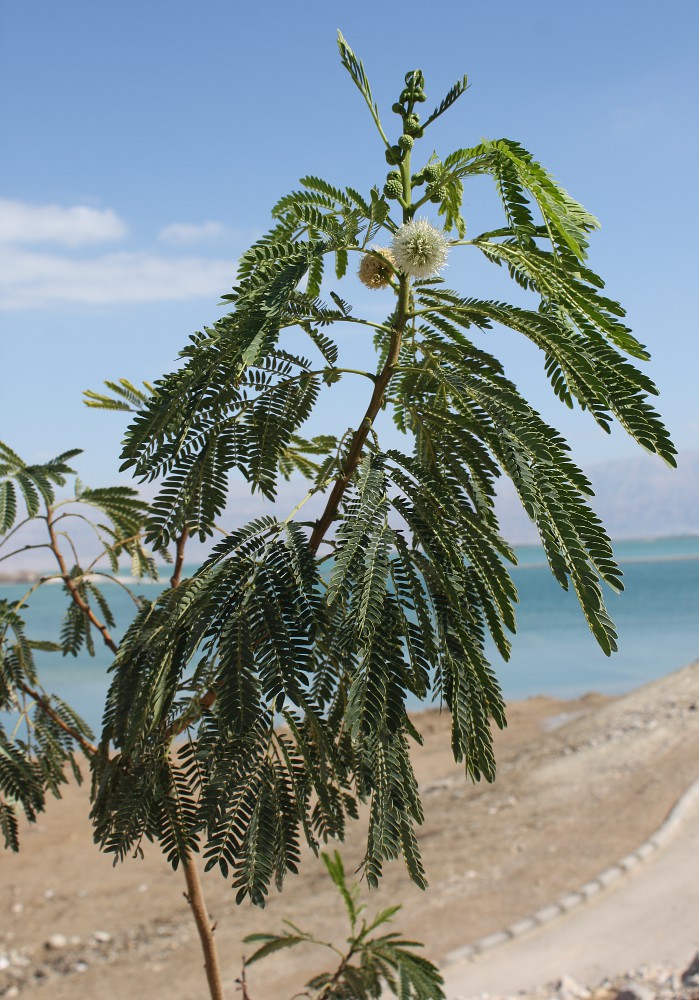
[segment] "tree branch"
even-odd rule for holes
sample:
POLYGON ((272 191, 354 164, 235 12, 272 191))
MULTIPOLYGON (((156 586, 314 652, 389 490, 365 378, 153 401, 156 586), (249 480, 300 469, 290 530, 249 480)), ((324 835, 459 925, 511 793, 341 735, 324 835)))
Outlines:
POLYGON ((181 581, 181 576, 185 553, 185 549, 189 534, 189 530, 186 525, 182 531, 176 542, 176 554, 173 572, 170 582, 170 587, 175 590, 181 581))
POLYGON ((47 715, 68 735, 78 743, 87 755, 95 755, 99 749, 76 730, 64 722, 48 701, 44 695, 36 691, 23 682, 19 682, 19 686, 22 691, 34 700, 38 707, 47 715))
POLYGON ((116 655, 118 647, 105 624, 98 619, 90 607, 81 596, 75 582, 68 571, 63 555, 60 550, 52 519, 52 511, 48 509, 47 526, 51 542, 50 546, 58 564, 61 576, 70 595, 75 604, 81 609, 91 623, 100 633, 106 646, 116 655))

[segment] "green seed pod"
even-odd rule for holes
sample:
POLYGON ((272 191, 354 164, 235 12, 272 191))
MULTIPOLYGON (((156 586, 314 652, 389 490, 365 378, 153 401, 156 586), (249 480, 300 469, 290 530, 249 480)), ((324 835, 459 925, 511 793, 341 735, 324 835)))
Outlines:
POLYGON ((406 135, 401 135, 398 141, 399 147, 403 150, 408 150, 412 148, 414 143, 412 136, 406 135))
POLYGON ((388 180, 384 186, 383 192, 387 199, 398 199, 402 197, 403 193, 403 188, 402 184, 394 179, 388 180))

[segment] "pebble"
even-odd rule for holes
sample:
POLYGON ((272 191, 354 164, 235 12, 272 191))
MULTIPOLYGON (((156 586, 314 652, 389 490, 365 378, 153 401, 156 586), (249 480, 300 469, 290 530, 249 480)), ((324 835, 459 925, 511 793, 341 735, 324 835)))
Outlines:
POLYGON ((46 947, 51 950, 60 950, 65 949, 68 944, 68 940, 66 936, 60 933, 55 933, 46 941, 46 947))
POLYGON ((105 931, 98 930, 93 933, 93 939, 99 943, 106 944, 112 942, 112 935, 105 931))
POLYGON ((568 975, 564 975, 558 985, 559 994, 567 1000, 571 997, 571 1000, 587 1000, 591 995, 590 990, 580 984, 572 977, 568 975))

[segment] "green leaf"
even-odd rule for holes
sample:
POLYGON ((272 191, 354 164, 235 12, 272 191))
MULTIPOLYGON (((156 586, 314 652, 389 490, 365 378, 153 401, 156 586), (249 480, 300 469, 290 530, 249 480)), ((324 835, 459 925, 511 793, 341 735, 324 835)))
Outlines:
POLYGON ((281 935, 263 934, 254 934, 247 936, 243 939, 245 943, 251 943, 262 940, 265 943, 248 957, 247 955, 244 963, 248 966, 281 950, 292 947, 307 942, 308 939, 302 936, 296 936, 288 934, 281 935))

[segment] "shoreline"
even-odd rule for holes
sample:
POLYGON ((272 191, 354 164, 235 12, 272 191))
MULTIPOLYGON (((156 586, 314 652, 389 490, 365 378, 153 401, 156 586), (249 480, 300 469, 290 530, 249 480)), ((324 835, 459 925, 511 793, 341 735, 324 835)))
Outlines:
MULTIPOLYGON (((425 944, 425 954, 441 963, 449 952, 498 931, 574 890, 638 848, 657 829, 675 801, 699 775, 699 662, 617 698, 592 694, 570 701, 540 695, 508 704, 508 729, 495 735, 498 775, 493 785, 468 783, 450 757, 447 716, 432 708, 416 718, 425 743, 414 755, 427 820, 418 835, 431 887, 424 894, 411 885, 401 863, 388 864, 380 890, 365 894, 370 913, 392 902, 404 904, 394 929, 425 944)), ((23 823, 24 843, 20 856, 1 855, 5 941, 0 933, 0 953, 12 949, 26 960, 26 982, 18 997, 55 1000, 113 1000, 126 994, 188 1000, 201 996, 200 955, 188 909, 182 898, 183 882, 148 844, 145 861, 129 861, 113 870, 110 858, 100 855, 91 842, 86 789, 69 786, 65 802, 55 802, 31 831, 23 823), (64 949, 54 952, 45 945, 56 932, 67 940, 64 949)), ((266 910, 235 906, 233 892, 215 871, 203 877, 231 999, 236 996, 233 983, 241 968, 242 936, 253 931, 278 931, 283 918, 342 939, 346 933, 337 901, 319 862, 304 850, 300 877, 290 877, 281 896, 273 892, 266 910)), ((313 956, 301 949, 250 969, 250 994, 256 1000, 291 995, 314 970, 313 956)), ((362 856, 362 821, 353 825, 342 851, 348 871, 354 870, 362 856)), ((8 982, 0 970, 0 992, 8 982)))
MULTIPOLYGON (((699 533, 684 533, 678 534, 643 536, 615 537, 611 539, 612 548, 627 546, 681 545, 699 545, 699 533)), ((15 585, 38 582, 44 577, 56 577, 55 568, 36 569, 26 565, 13 571, 0 571, 0 585, 15 585)), ((521 569, 547 566, 543 548, 540 542, 508 542, 517 551, 542 551, 542 560, 536 563, 518 562, 514 568, 521 569)), ((699 546, 696 551, 685 555, 649 557, 643 555, 623 558, 619 555, 619 561, 634 562, 650 562, 679 559, 699 559, 699 546)), ((158 571, 162 572, 163 578, 160 583, 167 585, 167 577, 171 571, 171 563, 156 563, 158 571)), ((186 564, 184 568, 188 570, 196 569, 201 563, 186 564)), ((138 582, 129 574, 125 574, 121 579, 125 581, 138 582)))

